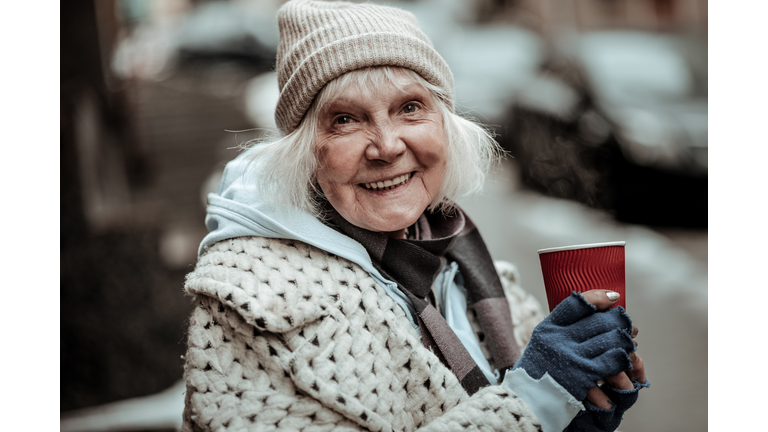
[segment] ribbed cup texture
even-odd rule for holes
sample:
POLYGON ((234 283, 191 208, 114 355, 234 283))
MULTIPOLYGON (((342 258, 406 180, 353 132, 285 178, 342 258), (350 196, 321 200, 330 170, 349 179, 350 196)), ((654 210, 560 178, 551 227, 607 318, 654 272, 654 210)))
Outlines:
POLYGON ((543 253, 539 255, 550 312, 573 291, 583 292, 594 289, 608 289, 619 293, 621 297, 614 307, 620 305, 626 309, 624 246, 607 246, 543 253))
POLYGON ((296 128, 319 91, 329 82, 347 72, 367 67, 382 66, 396 66, 410 69, 422 76, 426 81, 443 89, 453 104, 453 76, 448 66, 419 27, 415 15, 403 10, 379 5, 299 0, 292 0, 282 6, 278 12, 278 23, 280 35, 276 66, 280 93, 275 114, 276 124, 283 133, 288 134, 296 128))

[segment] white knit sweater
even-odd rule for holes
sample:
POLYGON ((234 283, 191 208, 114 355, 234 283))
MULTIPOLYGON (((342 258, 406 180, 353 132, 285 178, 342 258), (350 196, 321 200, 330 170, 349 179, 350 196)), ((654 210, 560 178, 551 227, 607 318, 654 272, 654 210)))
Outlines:
MULTIPOLYGON (((186 291, 195 297, 196 307, 191 317, 184 374, 187 384, 183 431, 297 430, 308 431, 343 430, 405 431, 420 430, 466 430, 541 431, 540 423, 528 406, 508 389, 494 384, 469 397, 452 373, 423 344, 402 310, 360 266, 299 241, 245 237, 219 242, 201 256, 194 271, 187 276, 186 291)), ((517 341, 524 347, 532 331, 544 315, 538 302, 517 285, 514 267, 506 262, 496 264, 511 307, 517 341)), ((480 332, 473 310, 467 312, 473 328, 480 332)), ((479 333, 480 344, 493 367, 493 360, 479 333)))

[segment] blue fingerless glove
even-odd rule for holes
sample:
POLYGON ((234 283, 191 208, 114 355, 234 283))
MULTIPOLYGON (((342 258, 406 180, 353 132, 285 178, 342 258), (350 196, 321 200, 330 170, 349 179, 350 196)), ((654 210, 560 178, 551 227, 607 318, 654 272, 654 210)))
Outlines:
POLYGON ((587 401, 583 402, 586 409, 578 414, 563 432, 611 432, 616 430, 620 424, 624 413, 635 404, 638 398, 639 389, 650 385, 648 381, 642 384, 634 380, 631 380, 634 388, 630 390, 619 390, 607 384, 600 387, 613 404, 612 409, 603 409, 598 407, 587 401))
POLYGON ((631 338, 632 322, 621 306, 604 312, 597 312, 596 307, 587 302, 581 294, 574 292, 553 310, 551 314, 536 327, 522 356, 512 369, 523 369, 531 378, 540 379, 546 372, 559 384, 579 401, 585 400, 588 392, 600 379, 632 368, 628 353, 636 350, 631 338))

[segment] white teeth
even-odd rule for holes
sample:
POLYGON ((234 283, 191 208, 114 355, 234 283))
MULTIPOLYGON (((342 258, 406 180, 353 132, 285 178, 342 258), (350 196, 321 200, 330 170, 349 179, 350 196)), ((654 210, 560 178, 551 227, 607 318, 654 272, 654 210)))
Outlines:
POLYGON ((364 183, 364 185, 367 189, 380 190, 391 189, 400 185, 401 184, 406 182, 410 178, 411 174, 409 173, 400 176, 396 178, 389 180, 382 181, 369 183, 364 183))

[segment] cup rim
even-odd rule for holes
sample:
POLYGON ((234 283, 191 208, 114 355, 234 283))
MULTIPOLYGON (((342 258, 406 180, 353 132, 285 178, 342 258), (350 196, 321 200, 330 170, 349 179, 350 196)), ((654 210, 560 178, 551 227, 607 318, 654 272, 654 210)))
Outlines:
POLYGON ((537 251, 539 254, 571 250, 602 247, 617 246, 622 246, 622 247, 626 245, 626 241, 615 241, 613 242, 608 242, 585 244, 564 246, 551 248, 541 249, 537 251))

